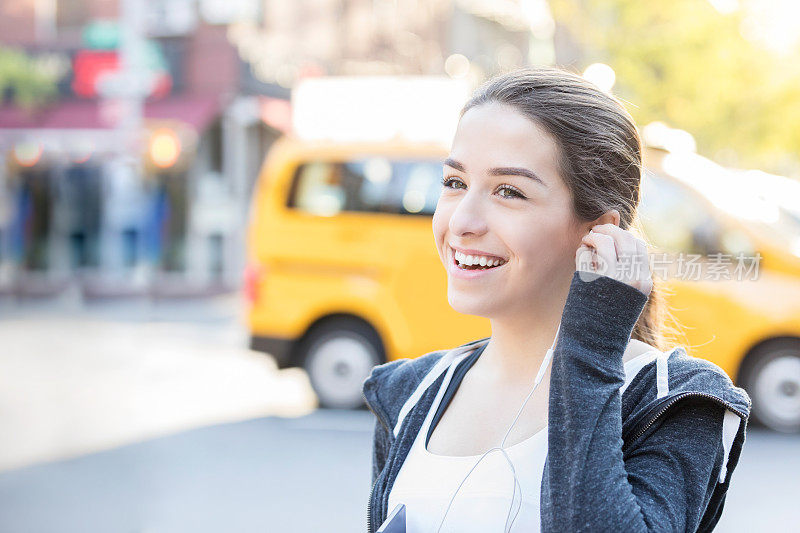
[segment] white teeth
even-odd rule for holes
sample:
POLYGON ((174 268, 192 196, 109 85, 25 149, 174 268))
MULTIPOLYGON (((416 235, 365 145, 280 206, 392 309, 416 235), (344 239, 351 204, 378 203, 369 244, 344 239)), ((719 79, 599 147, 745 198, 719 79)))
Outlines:
POLYGON ((506 262, 501 259, 491 258, 484 256, 476 256, 464 254, 458 251, 454 251, 454 256, 457 262, 465 266, 477 265, 490 267, 497 266, 506 262))

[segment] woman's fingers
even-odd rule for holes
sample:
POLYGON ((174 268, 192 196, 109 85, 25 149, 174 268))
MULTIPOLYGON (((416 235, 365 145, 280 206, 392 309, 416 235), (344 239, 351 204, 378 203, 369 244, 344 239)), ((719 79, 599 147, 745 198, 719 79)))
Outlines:
POLYGON ((595 272, 597 268, 594 249, 587 245, 582 243, 576 252, 576 270, 578 271, 595 272))
POLYGON ((617 255, 614 240, 610 235, 592 232, 583 237, 582 243, 594 249, 596 255, 596 259, 598 264, 595 271, 599 274, 617 278, 615 274, 617 266, 617 255))
POLYGON ((593 250, 597 265, 592 267, 592 271, 602 275, 608 276, 628 284, 648 295, 653 285, 649 267, 649 260, 646 242, 636 237, 629 231, 612 224, 595 225, 589 233, 582 238, 581 245, 576 256, 577 262, 583 248, 587 247, 593 250))
POLYGON ((638 239, 632 233, 613 224, 603 224, 592 227, 592 232, 608 235, 613 239, 617 255, 620 260, 631 260, 638 254, 636 242, 638 239))

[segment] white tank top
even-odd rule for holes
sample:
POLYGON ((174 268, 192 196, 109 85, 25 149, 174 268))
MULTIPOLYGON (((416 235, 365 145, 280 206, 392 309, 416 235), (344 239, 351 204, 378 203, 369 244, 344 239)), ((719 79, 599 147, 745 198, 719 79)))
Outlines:
MULTIPOLYGON (((467 352, 452 362, 410 450, 393 484, 388 501, 388 513, 400 503, 406 504, 406 533, 435 533, 453 495, 464 478, 483 454, 468 456, 447 456, 430 453, 425 447, 425 440, 431 423, 456 367, 471 352, 467 352)), ((479 533, 504 531, 514 488, 514 478, 507 460, 497 449, 486 456, 463 484, 449 510, 440 532, 479 533)), ((547 426, 534 435, 505 449, 514 465, 522 492, 517 488, 509 521, 514 520, 510 532, 540 532, 540 489, 548 442, 547 426)), ((621 394, 641 368, 661 352, 646 352, 624 363, 626 381, 621 394)))

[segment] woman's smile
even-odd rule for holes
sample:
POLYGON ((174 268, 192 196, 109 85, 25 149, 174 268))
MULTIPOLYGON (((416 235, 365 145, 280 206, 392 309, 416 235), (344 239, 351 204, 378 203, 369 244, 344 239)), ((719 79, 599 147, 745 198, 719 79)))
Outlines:
POLYGON ((448 273, 455 278, 466 279, 474 279, 484 277, 502 268, 507 264, 507 260, 496 256, 476 254, 467 254, 456 250, 452 247, 448 245, 448 273))

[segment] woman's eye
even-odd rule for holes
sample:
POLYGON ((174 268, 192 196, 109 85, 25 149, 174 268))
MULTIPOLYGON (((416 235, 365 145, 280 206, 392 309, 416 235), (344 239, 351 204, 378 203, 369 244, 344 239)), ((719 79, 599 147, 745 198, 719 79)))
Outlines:
POLYGON ((451 177, 443 177, 441 181, 441 182, 444 187, 451 188, 457 188, 450 185, 452 183, 462 183, 461 181, 451 177))
POLYGON ((526 197, 516 189, 512 187, 508 186, 501 186, 499 190, 502 191, 508 191, 511 195, 500 195, 506 198, 520 198, 524 199, 526 197))

